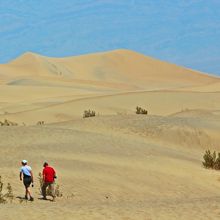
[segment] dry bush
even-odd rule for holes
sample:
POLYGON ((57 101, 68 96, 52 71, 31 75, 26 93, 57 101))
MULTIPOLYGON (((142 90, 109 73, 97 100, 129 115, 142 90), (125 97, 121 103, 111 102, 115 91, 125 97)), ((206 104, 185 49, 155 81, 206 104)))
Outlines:
POLYGON ((39 191, 42 196, 42 190, 43 182, 43 178, 42 173, 39 172, 38 177, 39 184, 40 186, 39 191))
POLYGON ((10 184, 11 183, 8 183, 7 188, 5 189, 7 189, 6 193, 3 192, 3 188, 4 184, 2 181, 1 176, 0 177, 0 204, 4 204, 9 202, 11 203, 13 201, 14 197, 12 188, 10 184))
POLYGON ((215 150, 212 154, 210 150, 206 150, 204 155, 203 156, 204 161, 202 162, 204 167, 206 168, 217 169, 215 170, 220 170, 220 153, 218 153, 218 157, 217 158, 215 150))
POLYGON ((4 122, 1 122, 0 120, 0 126, 16 126, 19 125, 15 122, 10 121, 6 119, 5 118, 4 122))
MULTIPOLYGON (((63 195, 61 191, 60 190, 60 185, 56 184, 55 183, 54 192, 56 197, 62 197, 63 195)), ((39 183, 40 185, 40 189, 39 189, 41 196, 42 194, 42 187, 44 183, 43 178, 43 177, 42 173, 39 173, 38 178, 39 183)), ((50 187, 48 187, 46 193, 49 197, 50 196, 53 194, 50 187)))
POLYGON ((203 166, 207 168, 214 168, 214 166, 216 158, 216 154, 215 150, 212 154, 210 150, 206 150, 205 155, 204 153, 203 160, 204 158, 203 166))
POLYGON ((147 110, 142 108, 138 106, 136 108, 136 114, 148 114, 148 111, 147 110))
POLYGON ((38 120, 37 125, 45 125, 45 122, 43 121, 39 121, 38 120))
POLYGON ((62 197, 63 195, 63 194, 60 190, 60 186, 57 184, 55 187, 55 196, 58 197, 62 197))
POLYGON ((215 161, 214 165, 214 169, 219 170, 220 170, 220 153, 218 153, 218 156, 215 161))
POLYGON ((4 185, 1 179, 1 175, 0 177, 0 203, 6 203, 7 202, 5 197, 3 193, 3 185, 4 185))
POLYGON ((83 118, 91 117, 95 117, 96 116, 96 112, 92 110, 88 109, 90 110, 85 110, 83 116, 83 118))

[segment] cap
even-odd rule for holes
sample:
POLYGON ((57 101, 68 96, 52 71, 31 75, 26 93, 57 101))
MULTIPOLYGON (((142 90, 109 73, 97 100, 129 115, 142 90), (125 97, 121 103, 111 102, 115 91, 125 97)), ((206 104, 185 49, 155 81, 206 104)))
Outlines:
POLYGON ((27 160, 22 160, 22 163, 25 164, 27 163, 27 160))

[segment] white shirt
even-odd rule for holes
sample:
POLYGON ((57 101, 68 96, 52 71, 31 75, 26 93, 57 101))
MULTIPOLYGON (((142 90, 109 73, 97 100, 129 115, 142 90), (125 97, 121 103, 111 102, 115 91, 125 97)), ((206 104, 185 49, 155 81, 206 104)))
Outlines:
POLYGON ((22 166, 20 170, 20 172, 24 174, 24 175, 31 176, 31 170, 32 170, 30 166, 26 165, 24 166, 22 166))

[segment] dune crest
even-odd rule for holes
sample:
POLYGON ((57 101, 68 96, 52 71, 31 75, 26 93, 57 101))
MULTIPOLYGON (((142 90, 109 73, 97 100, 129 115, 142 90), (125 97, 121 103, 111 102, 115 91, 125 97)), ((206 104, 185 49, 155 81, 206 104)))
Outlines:
POLYGON ((42 56, 34 53, 28 52, 8 63, 0 66, 0 74, 3 68, 8 69, 8 74, 15 75, 24 75, 27 77, 40 76, 52 76, 59 77, 62 79, 68 78, 74 80, 85 80, 109 82, 122 83, 135 85, 143 89, 151 85, 162 87, 159 83, 167 84, 171 88, 175 87, 177 88, 183 86, 194 86, 208 84, 214 82, 219 81, 219 78, 200 73, 183 67, 181 67, 161 61, 146 56, 129 50, 114 50, 114 51, 70 57, 62 58, 54 58, 42 56))

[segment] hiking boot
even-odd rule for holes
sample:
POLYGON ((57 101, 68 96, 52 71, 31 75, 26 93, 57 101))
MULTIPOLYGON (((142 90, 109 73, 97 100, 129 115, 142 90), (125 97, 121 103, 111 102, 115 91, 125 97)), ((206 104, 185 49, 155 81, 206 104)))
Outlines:
POLYGON ((28 196, 26 194, 24 198, 26 200, 28 200, 28 196))
POLYGON ((30 201, 34 201, 34 198, 32 197, 30 197, 30 201))

